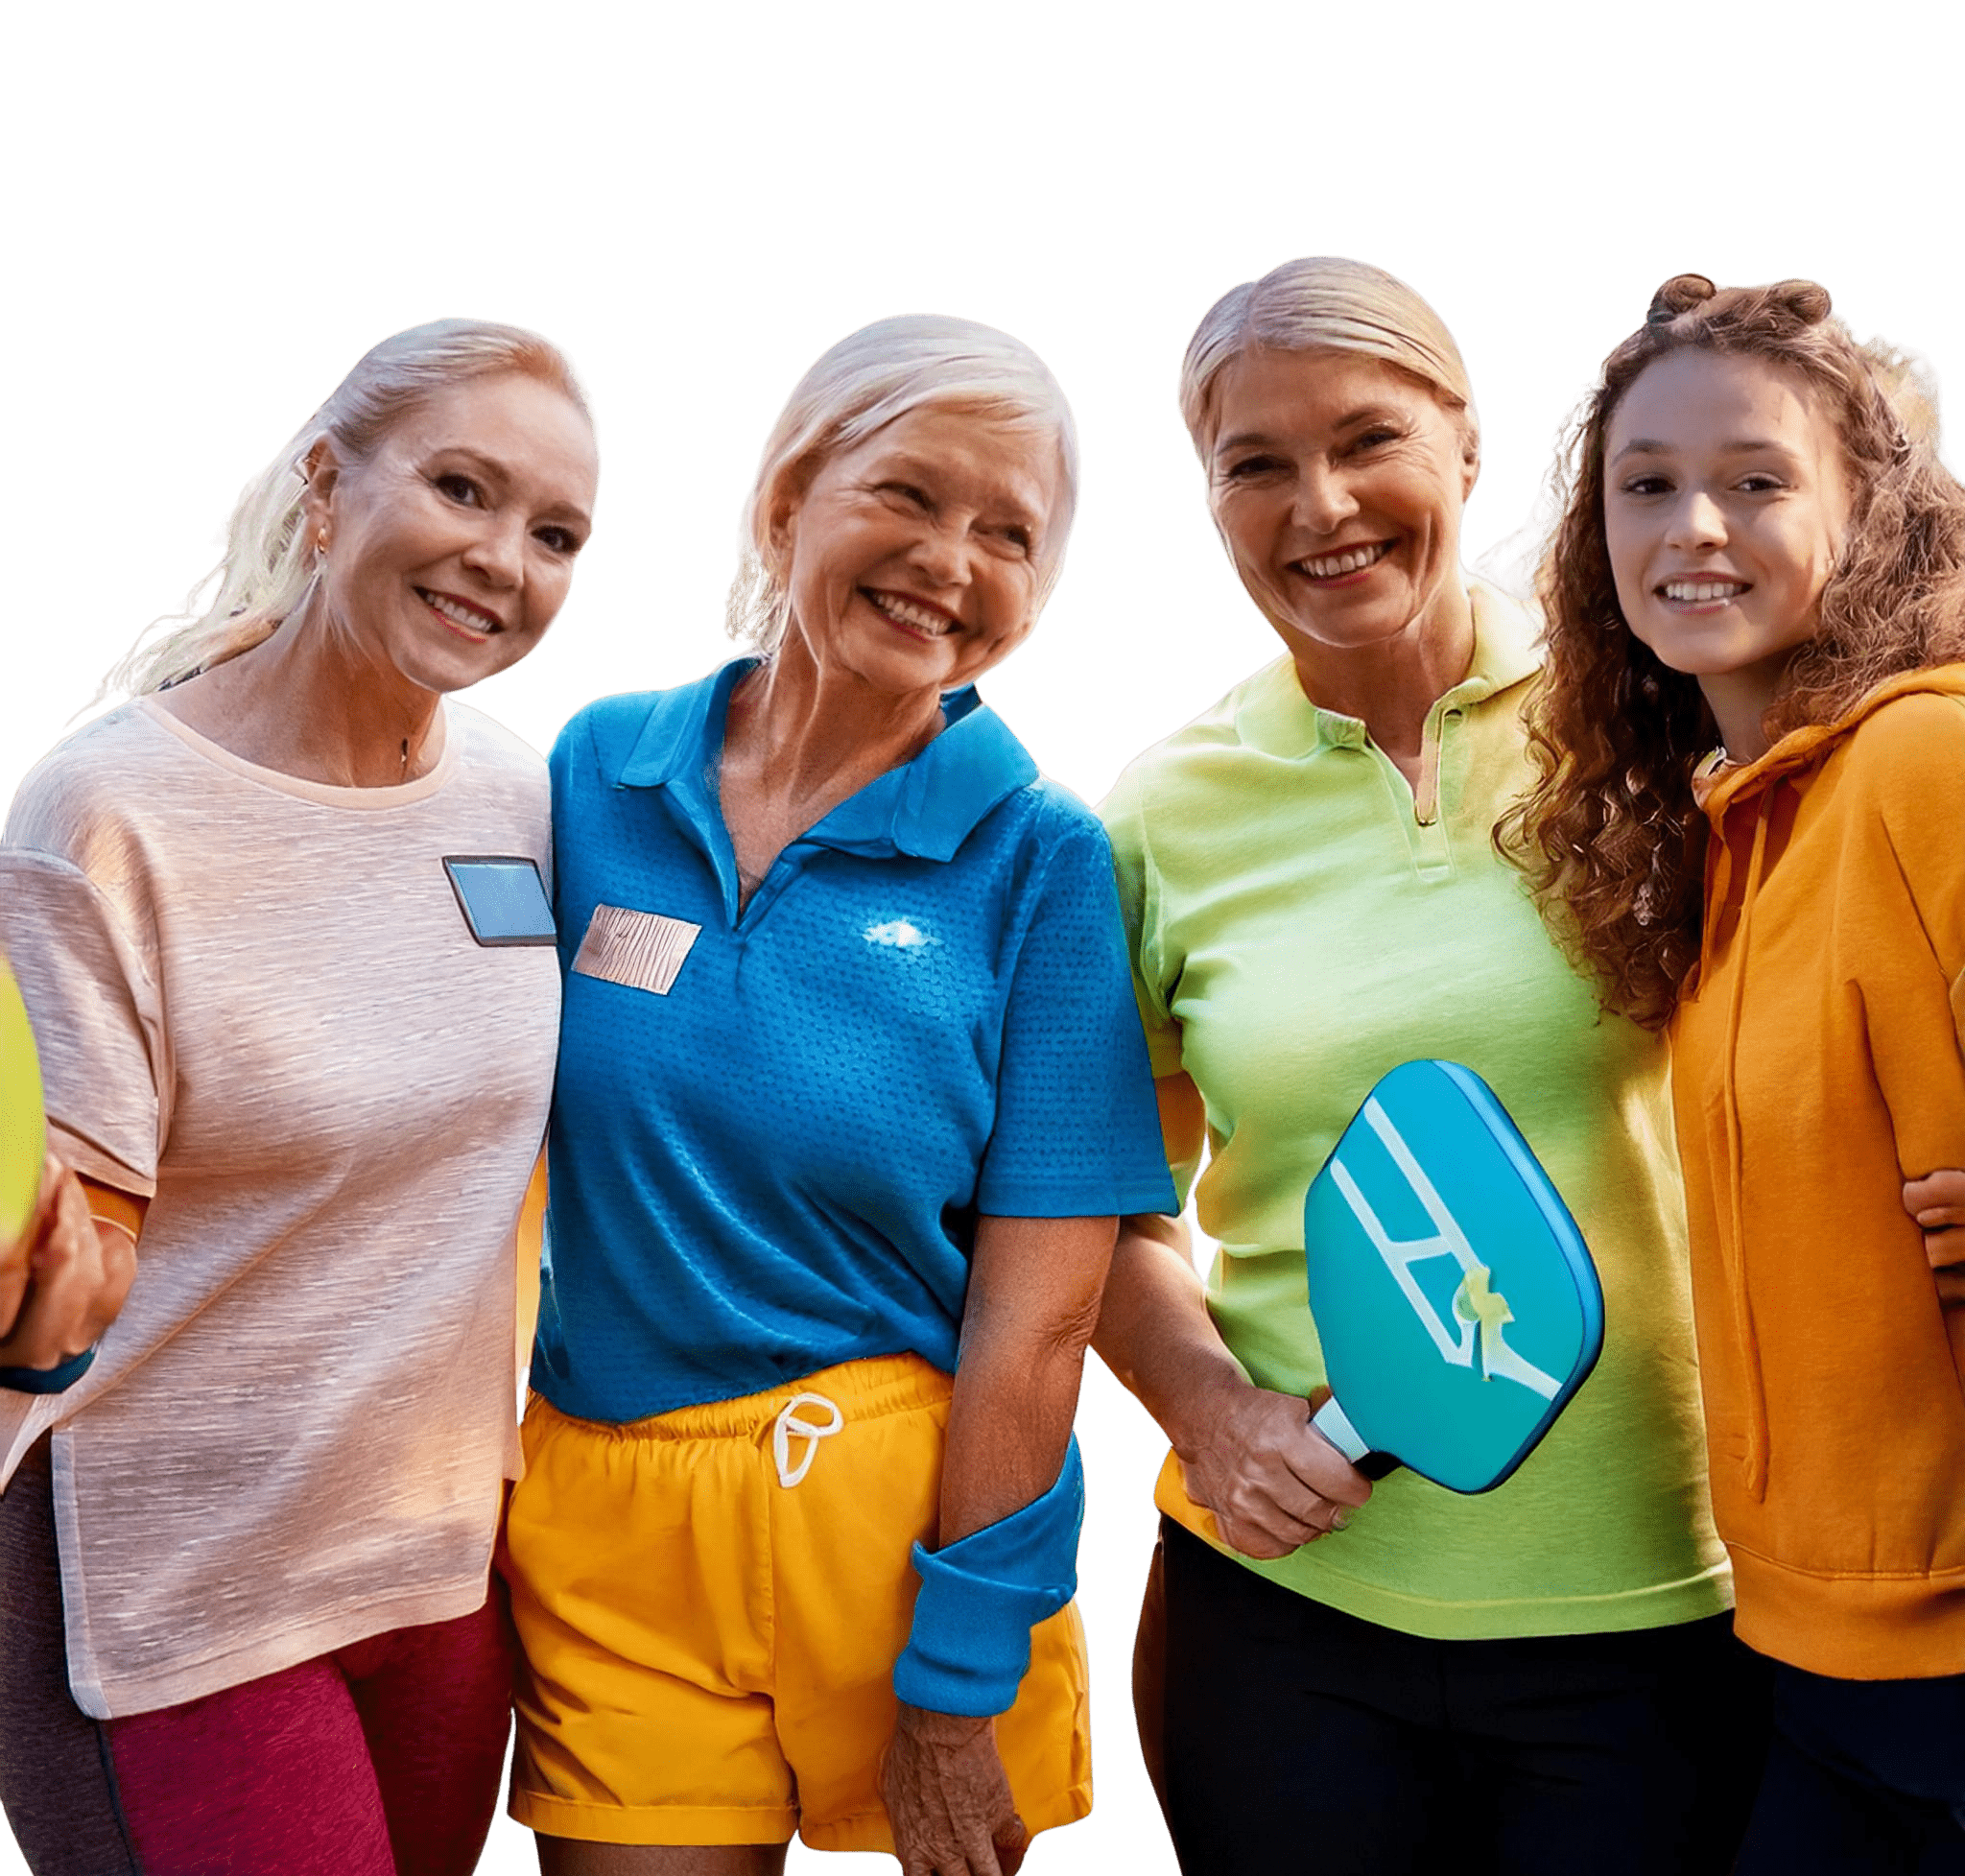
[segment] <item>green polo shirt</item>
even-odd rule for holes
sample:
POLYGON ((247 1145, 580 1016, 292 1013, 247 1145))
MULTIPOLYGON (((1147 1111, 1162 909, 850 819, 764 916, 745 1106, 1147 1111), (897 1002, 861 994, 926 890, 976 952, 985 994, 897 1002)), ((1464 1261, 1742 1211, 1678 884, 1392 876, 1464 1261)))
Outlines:
MULTIPOLYGON (((1253 1570, 1351 1614, 1417 1635, 1467 1638, 1629 1629, 1696 1619, 1731 1605, 1729 1570, 1710 1519, 1679 1183, 1662 1039, 1598 1010, 1592 993, 1552 946, 1520 879, 1492 848, 1493 822, 1528 778, 1520 711, 1537 664, 1532 618, 1499 592, 1475 584, 1473 668, 1433 704, 1424 730, 1437 800, 1423 804, 1359 721, 1314 707, 1285 656, 1127 768, 1103 809, 1114 846, 1138 997, 1156 1076, 1187 1072, 1206 1101, 1210 1151, 1195 1193, 1200 1225, 1220 1247, 1208 1283, 1209 1307, 1227 1344, 1258 1385, 1306 1396, 1325 1376, 1305 1282, 1301 1214, 1308 1186, 1376 1079, 1402 1061, 1434 1056, 1470 1065, 1493 1086, 1570 1205, 1596 1257, 1606 1299, 1601 1361, 1552 1432, 1504 1486, 1465 1498, 1401 1470, 1385 1479, 1346 1531, 1253 1570)), ((1161 1507, 1212 1540, 1213 1523, 1185 1498, 1172 1456, 1159 1492, 1161 1507)))

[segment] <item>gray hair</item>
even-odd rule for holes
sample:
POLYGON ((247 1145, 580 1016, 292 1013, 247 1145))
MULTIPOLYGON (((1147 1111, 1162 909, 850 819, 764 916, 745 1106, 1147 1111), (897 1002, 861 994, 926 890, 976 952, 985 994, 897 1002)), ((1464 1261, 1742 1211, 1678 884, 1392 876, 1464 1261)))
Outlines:
POLYGON ((913 410, 928 405, 961 408, 986 417, 1047 428, 1055 436, 1061 466, 1060 511, 1046 529, 1039 605, 1055 585, 1076 502, 1079 454, 1074 419, 1061 389, 1040 358, 1021 341, 989 326, 950 316, 915 315, 888 318, 864 326, 831 346, 802 376, 767 439, 744 514, 739 566, 725 611, 729 632, 768 654, 781 642, 788 619, 789 597, 768 537, 770 506, 785 484, 806 487, 826 461, 913 410))
POLYGON ((1339 257, 1318 256, 1286 261, 1256 281, 1240 285, 1221 297, 1201 321, 1187 349, 1180 377, 1180 407, 1196 449, 1205 458, 1213 434, 1215 386, 1222 369, 1256 344, 1290 351, 1324 349, 1360 353, 1380 359, 1424 381, 1463 422, 1470 455, 1478 453, 1478 420, 1466 369, 1454 339, 1436 313, 1419 295, 1388 273, 1368 264, 1339 257))
POLYGON ((468 379, 518 372, 559 389, 591 422, 585 398, 565 357, 546 340, 524 328, 487 321, 445 318, 412 327, 382 341, 364 355, 317 412, 241 494, 229 522, 223 559, 189 595, 184 611, 156 623, 170 629, 147 632, 109 675, 104 689, 145 694, 236 655, 266 639, 302 603, 317 571, 303 524, 310 455, 322 439, 328 439, 343 466, 365 462, 402 416, 433 394, 468 379), (199 596, 216 581, 216 594, 201 607, 199 596))

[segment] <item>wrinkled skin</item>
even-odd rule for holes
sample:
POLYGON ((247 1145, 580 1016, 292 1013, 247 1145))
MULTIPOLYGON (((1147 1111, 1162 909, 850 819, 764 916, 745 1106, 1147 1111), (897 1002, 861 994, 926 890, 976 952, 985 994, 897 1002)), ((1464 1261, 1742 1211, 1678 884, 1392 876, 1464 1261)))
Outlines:
POLYGON ((904 1876, 1013 1876, 1023 1862, 1030 1836, 1015 1809, 995 1743, 993 1722, 928 1711, 903 1703, 881 1769, 881 1791, 892 1823, 904 1876))

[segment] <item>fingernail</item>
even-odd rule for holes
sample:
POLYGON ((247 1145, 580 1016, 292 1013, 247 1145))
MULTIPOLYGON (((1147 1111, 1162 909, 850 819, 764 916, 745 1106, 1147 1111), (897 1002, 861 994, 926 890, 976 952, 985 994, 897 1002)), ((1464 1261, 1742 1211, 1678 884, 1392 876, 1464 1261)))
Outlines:
POLYGON ((1348 1527, 1353 1515, 1349 1508, 1340 1508, 1334 1512, 1330 1522, 1330 1530, 1334 1532, 1340 1531, 1348 1527))

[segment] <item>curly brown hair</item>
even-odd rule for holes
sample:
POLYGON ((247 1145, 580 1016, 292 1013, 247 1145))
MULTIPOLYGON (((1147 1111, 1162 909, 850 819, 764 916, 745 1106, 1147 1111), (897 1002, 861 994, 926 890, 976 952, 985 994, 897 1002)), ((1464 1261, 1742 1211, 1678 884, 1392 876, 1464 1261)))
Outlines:
POLYGON ((1687 348, 1763 359, 1808 386, 1837 429, 1853 499, 1842 552, 1822 594, 1817 631, 1790 659, 1763 725, 1770 741, 1797 726, 1838 720, 1887 676, 1965 658, 1965 490, 1937 461, 1930 439, 1908 434, 1892 398, 1901 378, 1879 370, 1887 356, 1864 350, 1830 314, 1830 295, 1809 280, 1720 291, 1699 274, 1670 278, 1655 294, 1645 324, 1608 355, 1600 385, 1576 417, 1559 474, 1563 511, 1536 578, 1546 622, 1547 670, 1527 712, 1537 782, 1497 826, 1496 844, 1524 870, 1557 942, 1598 979, 1602 1004, 1652 1029, 1665 1025, 1698 960, 1706 823, 1693 797, 1692 772, 1720 738, 1696 679, 1669 668, 1630 631, 1618 603, 1603 524, 1605 441, 1612 417, 1634 382, 1654 360, 1687 348))

